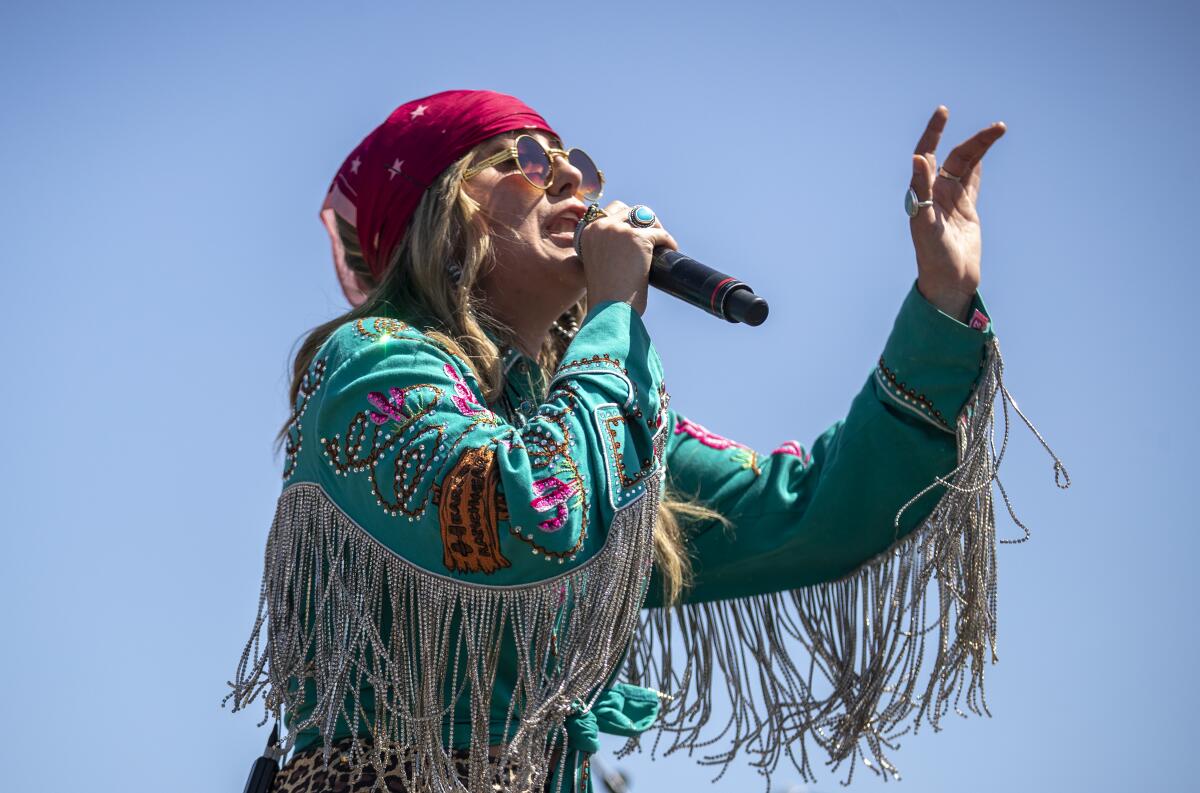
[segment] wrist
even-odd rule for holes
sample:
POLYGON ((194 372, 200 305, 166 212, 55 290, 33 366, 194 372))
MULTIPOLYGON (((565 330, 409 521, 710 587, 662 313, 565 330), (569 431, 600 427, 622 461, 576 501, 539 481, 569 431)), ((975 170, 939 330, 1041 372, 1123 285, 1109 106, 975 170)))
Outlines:
POLYGON ((905 298, 884 348, 875 377, 879 395, 890 404, 921 415, 948 432, 953 432, 956 420, 977 383, 987 359, 988 344, 993 336, 985 313, 986 308, 978 294, 973 295, 971 309, 978 309, 986 324, 982 327, 963 323, 927 299, 914 282, 905 298))
POLYGON ((602 290, 596 290, 588 289, 588 304, 597 306, 609 302, 620 302, 631 306, 639 315, 643 315, 646 305, 646 293, 635 290, 614 290, 610 289, 602 290))
POLYGON ((968 313, 973 301, 975 289, 965 292, 959 289, 949 288, 926 284, 918 277, 916 286, 919 292, 927 301, 941 311, 965 324, 967 320, 968 313))

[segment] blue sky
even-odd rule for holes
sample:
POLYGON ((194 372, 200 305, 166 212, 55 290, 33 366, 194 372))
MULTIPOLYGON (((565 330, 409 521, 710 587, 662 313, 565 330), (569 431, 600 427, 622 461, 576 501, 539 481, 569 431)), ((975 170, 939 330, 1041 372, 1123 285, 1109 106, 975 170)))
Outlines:
MULTIPOLYGON (((286 355, 301 332, 343 310, 316 210, 343 156, 398 103, 446 88, 487 87, 521 96, 606 169, 610 197, 652 205, 686 251, 742 277, 772 302, 772 316, 761 328, 731 327, 657 294, 645 317, 663 360, 674 407, 719 432, 766 451, 788 437, 809 442, 843 413, 871 370, 916 268, 902 205, 912 147, 939 102, 952 111, 940 154, 991 121, 1004 120, 1010 131, 987 156, 982 192, 984 294, 1003 347, 1008 387, 1068 466, 1074 487, 1056 490, 1049 459, 1024 427, 1015 428, 1000 476, 1034 539, 1000 549, 1000 663, 987 671, 992 716, 907 738, 895 758, 911 791, 1183 789, 1188 784, 1195 691, 1197 521, 1191 499, 1197 377, 1188 336, 1196 287, 1198 13, 1187 3, 747 3, 566 4, 36 3, 0 7, 0 172, 5 176, 2 319, 9 341, 1 391, 3 527, 0 566, 5 704, 0 736, 9 790, 157 791, 166 778, 177 793, 239 789, 263 737, 253 716, 218 708, 255 608, 263 542, 280 482, 272 437, 285 416, 286 355)), ((638 792, 706 785, 712 772, 684 758, 622 760, 638 792)), ((751 770, 735 766, 716 790, 762 789, 751 770)), ((838 778, 825 773, 813 790, 838 790, 838 778)), ((871 774, 857 773, 855 788, 878 786, 871 774)))

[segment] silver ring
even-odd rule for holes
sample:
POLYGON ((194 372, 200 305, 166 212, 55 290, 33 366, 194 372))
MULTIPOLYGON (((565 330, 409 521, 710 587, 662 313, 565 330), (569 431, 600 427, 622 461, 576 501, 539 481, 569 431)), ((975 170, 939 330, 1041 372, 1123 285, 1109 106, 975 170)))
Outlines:
POLYGON ((578 222, 574 233, 573 242, 573 246, 577 256, 582 258, 580 243, 580 238, 582 230, 590 223, 599 218, 607 216, 607 214, 597 203, 593 202, 587 208, 584 214, 578 222))
POLYGON ((961 176, 956 176, 946 171, 944 167, 940 166, 939 168, 938 175, 940 177, 948 179, 961 184, 961 176))
POLYGON ((653 226, 657 219, 653 210, 646 206, 639 204, 630 208, 626 219, 629 224, 638 228, 647 228, 653 226))
POLYGON ((915 218, 919 212, 920 208, 933 206, 934 203, 932 199, 924 201, 919 201, 914 189, 910 186, 907 191, 904 204, 906 213, 910 218, 915 218))

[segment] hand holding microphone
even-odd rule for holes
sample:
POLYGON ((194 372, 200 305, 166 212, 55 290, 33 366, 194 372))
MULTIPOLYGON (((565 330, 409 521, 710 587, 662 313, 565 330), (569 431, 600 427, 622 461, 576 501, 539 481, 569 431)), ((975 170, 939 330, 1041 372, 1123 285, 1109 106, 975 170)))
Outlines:
POLYGON ((588 285, 589 302, 594 305, 605 300, 619 300, 630 303, 639 314, 644 313, 647 283, 723 319, 757 326, 766 319, 768 308, 766 301, 754 294, 748 285, 679 252, 674 239, 665 231, 652 210, 643 205, 631 207, 619 201, 612 201, 603 210, 593 203, 575 229, 574 248, 583 263, 588 285), (598 234, 595 230, 584 233, 593 226, 606 229, 598 234))
POLYGON ((656 220, 645 226, 636 226, 625 221, 631 208, 619 201, 611 201, 603 210, 593 203, 578 223, 575 235, 575 250, 583 263, 587 285, 589 305, 596 305, 607 300, 616 300, 630 303, 639 314, 644 314, 649 273, 654 250, 658 248, 676 249, 676 242, 656 220), (587 251, 586 258, 582 252, 585 247, 587 251))

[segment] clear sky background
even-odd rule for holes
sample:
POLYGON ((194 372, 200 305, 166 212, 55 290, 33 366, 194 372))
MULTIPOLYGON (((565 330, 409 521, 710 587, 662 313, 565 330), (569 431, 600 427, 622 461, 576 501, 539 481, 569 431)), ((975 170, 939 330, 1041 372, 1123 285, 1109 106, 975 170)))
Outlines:
MULTIPOLYGON (((657 294, 646 315, 677 409, 716 431, 766 451, 789 437, 808 443, 844 412, 872 369, 916 268, 902 203, 913 145, 939 102, 952 111, 940 153, 996 119, 1010 128, 987 157, 979 208, 984 226, 983 295, 995 321, 1011 391, 1068 466, 1074 487, 1056 490, 1049 458, 1023 426, 1015 427, 1001 475, 1033 541, 1000 549, 1000 663, 987 670, 992 719, 948 720, 944 732, 906 738, 896 757, 907 791, 1171 791, 1192 788, 1197 668, 1195 463, 1197 378, 1191 341, 1197 288, 1198 17, 1192 3, 566 3, 40 2, 0 6, 0 173, 3 177, 3 330, 0 589, 2 789, 189 792, 238 791, 265 738, 254 711, 233 715, 219 706, 256 608, 263 544, 280 483, 272 436, 285 417, 286 356, 300 333, 344 310, 317 211, 331 177, 349 150, 399 103, 446 88, 487 87, 521 96, 606 169, 610 197, 652 205, 686 251, 742 277, 771 302, 771 318, 760 329, 730 326, 657 294)), ((623 760, 638 792, 707 788, 712 772, 685 758, 623 760)), ((739 763, 715 789, 762 790, 762 781, 739 763)), ((837 791, 839 778, 825 772, 812 790, 837 791)), ((860 768, 856 789, 882 784, 860 768)), ((1002 515, 1002 536, 1021 533, 1002 515)), ((800 781, 782 772, 776 790, 800 781)))

